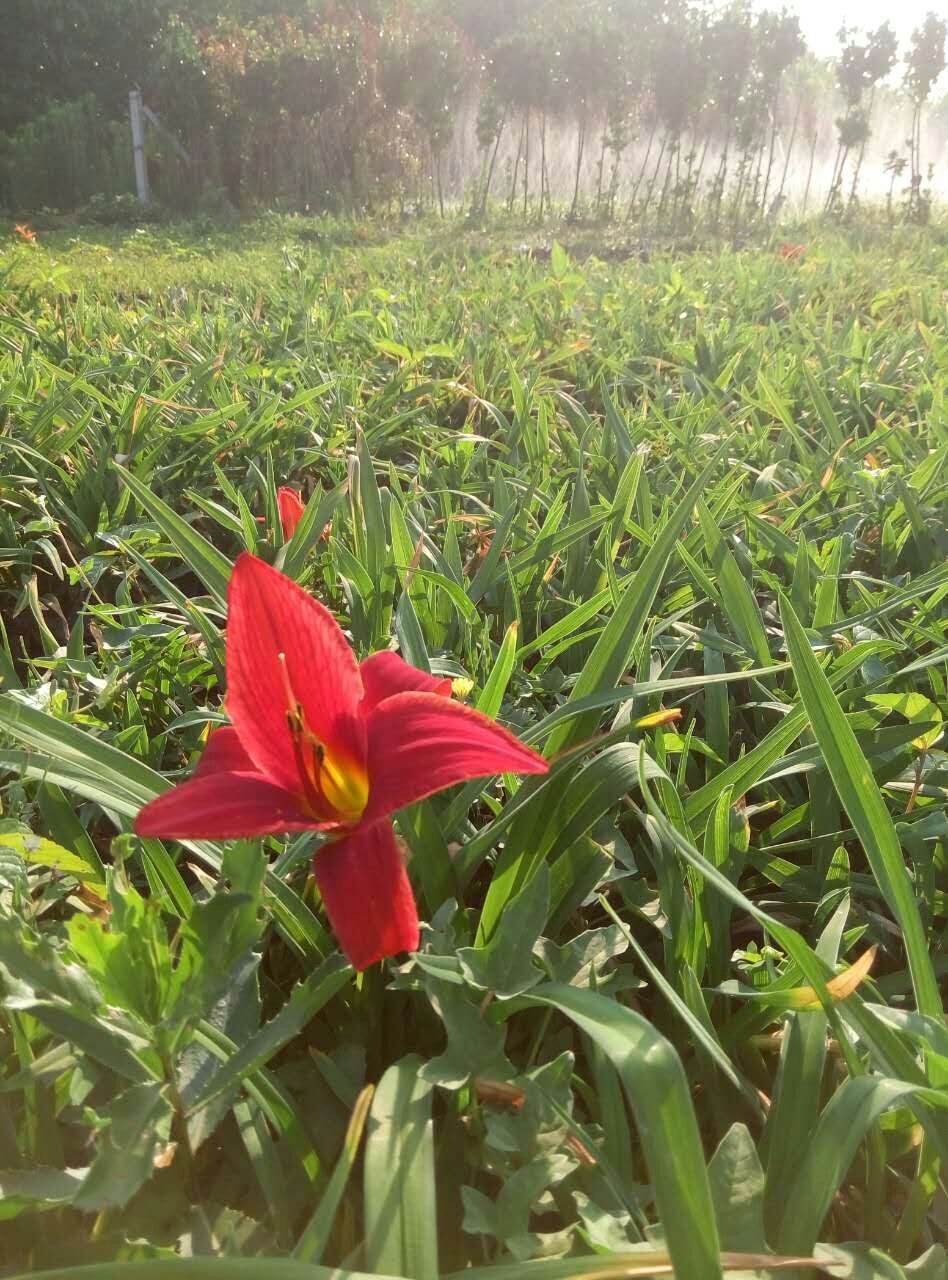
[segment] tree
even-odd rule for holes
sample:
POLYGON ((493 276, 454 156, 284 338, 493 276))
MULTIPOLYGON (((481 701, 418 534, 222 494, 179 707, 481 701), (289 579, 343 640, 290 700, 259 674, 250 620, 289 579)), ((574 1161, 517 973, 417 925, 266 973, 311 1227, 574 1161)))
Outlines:
POLYGON ((839 38, 844 45, 837 67, 837 81, 845 103, 844 113, 837 119, 838 143, 832 178, 825 205, 826 210, 841 209, 843 181, 848 157, 858 147, 858 158, 854 169, 849 199, 850 204, 855 202, 861 162, 870 132, 870 121, 876 85, 889 73, 895 64, 897 53, 897 40, 889 24, 885 23, 863 37, 846 28, 840 29, 839 38))
POLYGON ((379 53, 379 86, 389 109, 408 111, 423 136, 429 149, 440 214, 444 218, 444 194, 442 168, 442 154, 453 133, 460 85, 464 75, 464 56, 456 30, 450 23, 409 22, 401 28, 390 28, 383 36, 379 53))
POLYGON ((913 105, 911 132, 909 143, 910 182, 908 208, 909 217, 916 222, 925 222, 929 218, 931 198, 922 191, 921 146, 921 124, 923 107, 929 96, 933 85, 946 67, 946 36, 948 32, 948 22, 929 11, 922 25, 913 32, 906 68, 904 83, 913 105))
POLYGON ((717 172, 711 190, 710 198, 715 220, 719 215, 727 179, 731 145, 736 124, 740 122, 742 103, 746 96, 752 68, 754 51, 753 25, 746 4, 737 3, 722 12, 709 28, 707 39, 710 68, 710 84, 711 100, 725 124, 725 134, 717 172))
POLYGON ((779 12, 764 11, 758 18, 755 34, 756 40, 755 58, 757 71, 770 124, 765 174, 757 203, 761 211, 766 209, 773 169, 780 108, 780 100, 785 74, 806 51, 797 16, 783 10, 779 12))
POLYGON ((574 219, 578 210, 581 176, 590 122, 596 108, 603 108, 615 96, 622 81, 623 31, 615 24, 613 11, 609 5, 601 5, 592 0, 555 0, 551 24, 558 54, 557 65, 564 101, 576 120, 577 132, 573 187, 569 216, 574 219))

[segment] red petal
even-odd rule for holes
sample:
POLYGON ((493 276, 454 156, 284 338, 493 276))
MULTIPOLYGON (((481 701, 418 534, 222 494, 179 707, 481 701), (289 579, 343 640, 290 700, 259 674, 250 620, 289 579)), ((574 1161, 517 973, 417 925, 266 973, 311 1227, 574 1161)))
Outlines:
POLYGON ((289 540, 293 535, 304 513, 305 507, 300 495, 296 490, 287 486, 279 488, 277 495, 278 506, 284 540, 289 540))
POLYGON ((370 793, 364 820, 370 822, 456 783, 503 772, 544 773, 548 768, 547 761, 489 718, 466 706, 426 692, 408 692, 394 695, 378 705, 366 721, 370 793))
POLYGON ((229 726, 221 726, 211 731, 203 752, 195 770, 195 777, 204 776, 211 773, 228 772, 256 772, 254 764, 241 744, 235 729, 229 726))
POLYGON ((418 919, 412 891, 399 848, 390 821, 380 821, 320 849, 314 859, 314 874, 333 929, 343 951, 355 969, 361 970, 385 957, 417 949, 419 941, 418 919))
POLYGON ((287 790, 300 791, 299 774, 287 720, 289 705, 288 682, 304 710, 308 729, 336 755, 360 765, 365 757, 364 732, 357 713, 363 692, 358 664, 343 634, 330 612, 290 579, 246 552, 237 559, 229 586, 226 649, 228 685, 226 708, 242 743, 259 771, 287 790))
POLYGON ((294 795, 278 787, 258 773, 215 772, 205 776, 196 777, 167 791, 146 805, 139 813, 135 823, 135 831, 140 836, 173 839, 233 839, 315 828, 317 824, 309 818, 294 795))
POLYGON ((413 690, 433 693, 450 697, 452 685, 451 680, 431 676, 408 664, 398 655, 390 651, 381 651, 371 655, 359 665, 365 693, 360 709, 363 715, 367 715, 382 700, 397 693, 413 690))

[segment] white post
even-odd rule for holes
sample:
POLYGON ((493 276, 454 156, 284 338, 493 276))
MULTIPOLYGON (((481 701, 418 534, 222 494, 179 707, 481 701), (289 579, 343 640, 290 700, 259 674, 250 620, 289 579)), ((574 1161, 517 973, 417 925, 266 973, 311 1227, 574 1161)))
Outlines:
POLYGON ((141 203, 147 206, 150 202, 150 196, 144 140, 144 124, 141 91, 137 87, 129 91, 130 117, 133 145, 137 195, 141 203))

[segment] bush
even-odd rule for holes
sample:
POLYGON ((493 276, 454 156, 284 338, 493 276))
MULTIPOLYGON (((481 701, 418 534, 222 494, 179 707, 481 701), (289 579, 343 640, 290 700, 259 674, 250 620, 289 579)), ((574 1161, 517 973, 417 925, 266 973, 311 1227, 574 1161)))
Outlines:
POLYGON ((109 226, 133 227, 146 223, 159 223, 167 220, 167 211, 159 204, 144 205, 130 191, 110 196, 98 192, 85 204, 76 211, 81 222, 109 226))
POLYGON ((30 211, 44 207, 73 211, 99 193, 107 199, 135 191, 131 141, 127 123, 105 118, 95 97, 91 93, 75 100, 56 104, 6 138, 0 139, 0 203, 15 210, 30 211))

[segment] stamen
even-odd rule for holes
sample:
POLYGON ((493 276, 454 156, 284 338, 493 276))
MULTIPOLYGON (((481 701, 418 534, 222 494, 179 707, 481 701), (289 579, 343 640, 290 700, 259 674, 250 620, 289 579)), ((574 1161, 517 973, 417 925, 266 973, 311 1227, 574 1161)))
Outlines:
POLYGON ((287 702, 286 721, 291 737, 294 759, 305 799, 315 815, 324 820, 354 820, 361 816, 367 800, 367 786, 363 780, 352 776, 338 765, 327 752, 325 746, 307 727, 303 706, 294 693, 289 676, 285 652, 277 655, 287 702))
POLYGON ((289 677, 285 652, 280 652, 277 656, 280 667, 281 676, 287 700, 287 713, 288 721, 292 732, 295 725, 302 729, 303 720, 302 707, 293 690, 289 677))

